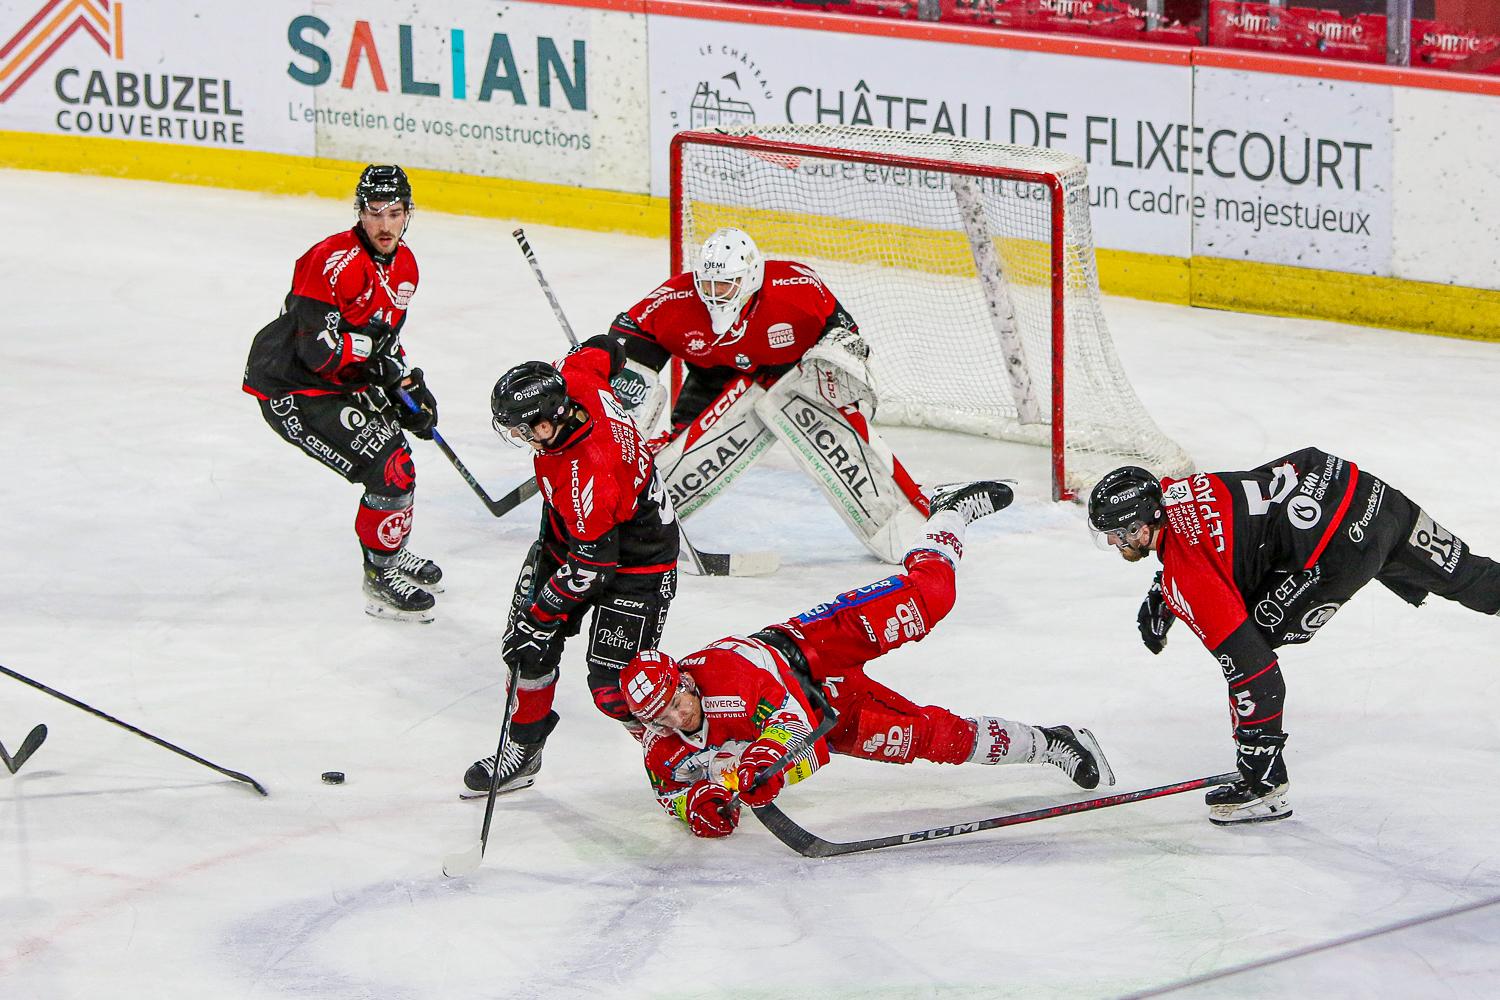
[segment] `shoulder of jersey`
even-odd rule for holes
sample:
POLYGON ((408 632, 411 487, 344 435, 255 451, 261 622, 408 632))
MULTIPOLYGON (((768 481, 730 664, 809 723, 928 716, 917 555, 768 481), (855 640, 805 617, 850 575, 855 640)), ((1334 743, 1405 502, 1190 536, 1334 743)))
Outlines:
POLYGON ((335 271, 340 272, 365 252, 358 239, 350 229, 331 235, 313 246, 304 256, 304 260, 309 260, 320 273, 332 281, 335 271))

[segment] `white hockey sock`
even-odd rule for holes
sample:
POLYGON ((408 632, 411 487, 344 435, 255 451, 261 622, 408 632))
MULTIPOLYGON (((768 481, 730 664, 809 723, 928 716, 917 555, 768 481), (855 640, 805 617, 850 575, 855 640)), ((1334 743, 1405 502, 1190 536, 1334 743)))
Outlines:
POLYGON ((962 555, 966 525, 961 514, 955 510, 945 510, 934 514, 926 521, 923 533, 912 546, 907 555, 917 551, 932 551, 942 555, 956 570, 962 555))
POLYGON ((1029 725, 1000 718, 982 716, 972 720, 976 725, 975 744, 966 762, 989 764, 1031 763, 1039 750, 1046 740, 1029 725))

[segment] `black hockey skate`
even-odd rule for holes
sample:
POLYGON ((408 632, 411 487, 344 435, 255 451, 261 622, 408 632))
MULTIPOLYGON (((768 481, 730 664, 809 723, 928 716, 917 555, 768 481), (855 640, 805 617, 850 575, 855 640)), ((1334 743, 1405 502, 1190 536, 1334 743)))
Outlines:
POLYGON ((1102 784, 1112 786, 1115 782, 1113 772, 1092 733, 1084 727, 1075 731, 1067 726, 1037 727, 1037 731, 1045 737, 1046 742, 1037 757, 1037 762, 1053 765, 1063 772, 1081 788, 1093 789, 1102 784))
MULTIPOLYGON (((500 777, 496 792, 502 794, 531 787, 542 764, 542 751, 547 738, 559 718, 554 711, 543 720, 542 738, 531 743, 513 739, 506 741, 499 763, 500 777)), ((491 755, 472 764, 465 773, 464 784, 472 794, 462 797, 471 798, 488 794, 497 764, 497 756, 491 755)))
POLYGON ((1221 826, 1281 820, 1293 815, 1288 798, 1289 783, 1283 781, 1279 784, 1256 789, 1242 778, 1228 784, 1212 789, 1205 794, 1205 800, 1210 809, 1210 822, 1221 826))
POLYGON ((434 594, 442 593, 444 589, 441 584, 443 573, 436 563, 413 553, 404 547, 396 553, 396 565, 400 572, 421 587, 434 594))
POLYGON ((930 498, 930 510, 933 515, 946 510, 955 510, 960 513, 966 525, 1005 508, 1013 502, 1013 493, 1009 485, 1000 481, 976 481, 968 483, 943 484, 935 488, 930 498))
POLYGON ((380 566, 366 563, 363 588, 367 598, 365 612, 373 617, 430 624, 434 619, 435 599, 431 593, 412 583, 393 561, 390 565, 380 566))

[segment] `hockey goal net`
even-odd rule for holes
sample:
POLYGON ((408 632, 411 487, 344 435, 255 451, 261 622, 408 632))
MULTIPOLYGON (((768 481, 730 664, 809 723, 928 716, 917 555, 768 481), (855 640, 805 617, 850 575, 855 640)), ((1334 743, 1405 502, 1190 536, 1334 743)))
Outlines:
POLYGON ((823 125, 760 125, 676 134, 670 151, 673 272, 692 269, 704 239, 721 226, 746 230, 767 256, 798 260, 814 268, 854 317, 871 346, 880 422, 942 428, 1051 447, 1054 498, 1075 498, 1113 466, 1138 463, 1160 474, 1185 474, 1192 462, 1151 420, 1125 376, 1102 316, 1084 165, 1078 157, 1051 150, 877 129, 823 125))

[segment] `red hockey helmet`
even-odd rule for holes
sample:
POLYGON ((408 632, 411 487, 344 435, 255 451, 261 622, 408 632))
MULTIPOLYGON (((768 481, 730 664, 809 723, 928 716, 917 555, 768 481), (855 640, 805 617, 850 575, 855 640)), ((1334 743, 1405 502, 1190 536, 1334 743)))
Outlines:
POLYGON ((651 722, 667 708, 686 681, 675 660, 660 650, 643 650, 634 657, 620 675, 620 686, 630 711, 642 721, 651 722))

